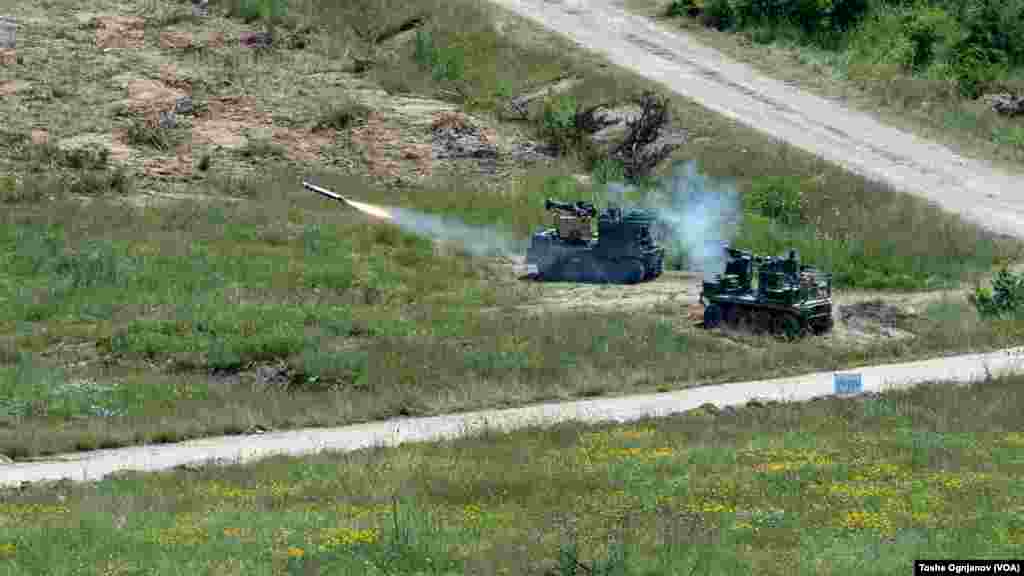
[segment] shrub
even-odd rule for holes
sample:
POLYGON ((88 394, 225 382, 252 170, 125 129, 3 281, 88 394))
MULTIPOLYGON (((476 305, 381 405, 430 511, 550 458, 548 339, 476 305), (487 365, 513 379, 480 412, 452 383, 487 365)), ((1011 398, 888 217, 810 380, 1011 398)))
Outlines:
POLYGON ((227 0, 223 4, 229 16, 240 18, 247 23, 262 20, 268 22, 276 22, 285 17, 288 11, 288 4, 286 0, 227 0))
POLYGON ((439 81, 443 80, 456 81, 461 79, 465 71, 465 55, 461 47, 456 46, 444 47, 436 45, 430 32, 417 29, 414 52, 414 59, 423 68, 431 71, 434 80, 439 81))
POLYGON ((951 64, 952 73, 961 95, 966 98, 973 99, 979 97, 983 92, 1003 71, 1002 54, 996 51, 966 41, 955 49, 951 64))
POLYGON ((700 16, 700 20, 703 25, 714 28, 718 30, 727 30, 733 27, 736 21, 735 14, 729 0, 710 0, 703 11, 700 16))
POLYGON ((242 157, 250 159, 270 159, 275 158, 279 159, 285 157, 285 149, 280 145, 268 139, 262 138, 254 138, 249 140, 244 147, 239 150, 239 153, 242 157))
POLYGON ((347 100, 343 102, 329 105, 322 110, 321 115, 315 126, 316 130, 330 129, 339 130, 345 130, 353 124, 366 118, 371 110, 365 105, 352 100, 347 100))
POLYGON ((704 3, 703 0, 672 0, 665 12, 666 16, 670 17, 687 16, 694 17, 698 15, 702 12, 704 3))
POLYGON ((7 203, 15 203, 27 199, 22 197, 21 193, 16 180, 13 176, 7 175, 9 176, 0 176, 0 202, 7 203))
POLYGON ((745 208, 749 211, 791 226, 805 221, 803 192, 798 177, 782 177, 766 177, 756 180, 749 191, 743 196, 745 208))
POLYGON ((625 180, 625 173, 623 165, 621 161, 611 158, 605 156, 598 159, 593 167, 592 174, 595 181, 600 184, 605 184, 609 182, 619 182, 625 180))
POLYGON ((168 131, 153 124, 142 120, 136 120, 129 125, 126 135, 129 143, 135 146, 143 146, 152 148, 157 150, 164 151, 171 149, 175 144, 168 131))
POLYGON ((992 283, 992 288, 977 287, 974 292, 968 296, 969 301, 978 311, 983 318, 996 318, 1016 315, 1024 301, 1024 274, 1015 274, 1004 268, 997 274, 992 283))
POLYGON ((122 195, 128 193, 131 183, 127 173, 122 167, 111 171, 103 170, 97 170, 89 171, 83 170, 72 176, 67 183, 67 189, 73 194, 88 196, 97 196, 112 192, 122 195))
POLYGON ((572 95, 561 94, 545 99, 540 122, 540 129, 542 137, 559 153, 564 153, 576 147, 582 139, 582 135, 577 125, 576 118, 580 110, 576 100, 572 95))

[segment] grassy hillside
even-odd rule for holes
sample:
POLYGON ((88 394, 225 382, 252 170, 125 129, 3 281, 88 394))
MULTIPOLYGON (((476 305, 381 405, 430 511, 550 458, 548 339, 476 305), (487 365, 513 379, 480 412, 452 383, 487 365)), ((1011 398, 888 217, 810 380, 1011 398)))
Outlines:
POLYGON ((484 574, 648 576, 693 573, 720 575, 813 573, 886 575, 906 573, 919 558, 1019 558, 1024 542, 1024 437, 1019 416, 1023 381, 1015 378, 962 387, 934 385, 897 393, 720 411, 701 409, 677 417, 622 426, 586 427, 571 425, 442 443, 302 458, 277 458, 254 465, 117 476, 94 484, 37 486, 0 495, 0 566, 6 574, 77 574, 83 565, 105 574, 171 573, 220 574, 484 574))
MULTIPOLYGON (((1019 320, 982 321, 959 295, 937 302, 898 324, 915 339, 866 343, 824 338, 788 343, 757 336, 711 334, 695 329, 685 310, 669 301, 643 310, 523 312, 558 288, 519 280, 503 260, 479 257, 353 213, 300 188, 305 176, 362 201, 406 207, 490 228, 516 242, 545 221, 543 198, 578 199, 603 194, 602 176, 615 172, 562 113, 602 102, 618 103, 651 86, 515 18, 470 2, 222 2, 207 16, 193 16, 185 2, 98 2, 83 10, 71 0, 17 4, 7 9, 19 19, 18 48, 0 71, 4 123, 0 133, 0 401, 0 451, 14 457, 266 428, 330 424, 587 395, 625 393, 990 347, 1017 341, 1019 320), (534 104, 524 120, 506 117, 508 99, 568 75, 582 79, 566 93, 534 104), (497 142, 493 158, 439 157, 454 150, 442 137, 453 124, 475 142, 497 142), (188 95, 193 109, 162 126, 158 115, 188 95), (246 34, 270 30, 273 41, 262 49, 241 43, 246 34), (543 150, 545 138, 576 142, 558 154, 543 150), (589 185, 575 177, 590 171, 589 185)), ((764 253, 795 243, 808 261, 835 272, 838 287, 915 289, 971 282, 1020 253, 1018 244, 999 239, 911 197, 861 179, 712 114, 681 98, 672 98, 674 125, 688 134, 673 160, 695 160, 711 191, 737 187, 747 214, 736 242, 764 253)))

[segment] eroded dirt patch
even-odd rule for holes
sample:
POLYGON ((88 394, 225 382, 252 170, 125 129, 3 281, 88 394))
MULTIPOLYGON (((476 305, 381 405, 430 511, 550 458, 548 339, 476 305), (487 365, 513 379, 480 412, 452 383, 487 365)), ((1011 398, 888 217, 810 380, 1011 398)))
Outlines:
POLYGON ((245 134, 247 130, 270 127, 271 123, 269 116, 258 107, 254 98, 247 96, 225 96, 208 100, 206 111, 193 123, 192 136, 194 144, 206 144, 231 148, 239 147, 245 144, 247 140, 245 134))
POLYGON ((908 321, 912 318, 911 314, 896 306, 879 299, 872 300, 836 306, 838 318, 849 332, 861 335, 873 335, 888 338, 902 338, 913 337, 912 333, 901 328, 908 321))
POLYGON ((188 93, 182 89, 169 86, 164 80, 140 79, 129 81, 127 88, 128 97, 124 102, 131 112, 151 118, 161 112, 173 110, 178 99, 186 97, 188 93))
POLYGON ((171 31, 164 31, 160 33, 159 44, 162 49, 185 49, 193 47, 195 43, 194 37, 191 33, 171 31))
POLYGON ((523 312, 534 312, 599 310, 603 311, 648 309, 667 305, 678 309, 680 313, 689 314, 699 308, 699 297, 702 277, 699 273, 675 271, 667 271, 655 280, 633 285, 609 285, 544 282, 528 279, 521 281, 534 283, 540 294, 534 303, 522 307, 523 312))
POLYGON ((28 87, 28 83, 23 81, 12 80, 10 81, 4 81, 0 82, 0 96, 4 97, 12 95, 28 87))
POLYGON ((332 134, 325 132, 315 132, 290 128, 274 127, 272 137, 273 141, 283 146, 287 157, 293 161, 304 162, 315 162, 320 160, 322 148, 331 145, 334 141, 332 134))

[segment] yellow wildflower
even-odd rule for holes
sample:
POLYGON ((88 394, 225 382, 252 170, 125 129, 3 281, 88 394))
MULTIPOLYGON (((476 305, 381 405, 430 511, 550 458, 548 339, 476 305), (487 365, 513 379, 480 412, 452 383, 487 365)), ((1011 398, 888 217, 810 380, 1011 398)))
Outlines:
POLYGON ((155 539, 156 542, 164 546, 187 546, 196 545, 202 542, 206 539, 206 533, 193 519, 192 515, 187 513, 175 518, 174 524, 169 528, 163 529, 159 531, 155 539))
POLYGON ((349 546, 357 544, 371 544, 375 542, 379 539, 379 530, 373 528, 362 530, 343 527, 325 529, 321 534, 321 549, 328 549, 343 546, 349 546))
POLYGON ((19 523, 23 523, 31 521, 51 520, 68 513, 69 509, 65 506, 33 503, 31 504, 0 504, 0 524, 3 524, 5 519, 9 519, 19 523))
POLYGON ((1024 432, 1012 432, 1007 434, 1004 440, 1006 443, 1017 446, 1024 446, 1024 432))
POLYGON ((298 547, 289 547, 287 550, 287 556, 294 558, 301 558, 305 552, 302 548, 298 547))
POLYGON ((270 484, 270 492, 273 497, 282 497, 295 496, 301 492, 301 487, 287 484, 282 482, 275 481, 270 484))
POLYGON ((878 513, 861 511, 850 511, 845 514, 839 522, 839 526, 853 530, 872 530, 887 533, 893 531, 893 525, 888 516, 882 513, 878 513))

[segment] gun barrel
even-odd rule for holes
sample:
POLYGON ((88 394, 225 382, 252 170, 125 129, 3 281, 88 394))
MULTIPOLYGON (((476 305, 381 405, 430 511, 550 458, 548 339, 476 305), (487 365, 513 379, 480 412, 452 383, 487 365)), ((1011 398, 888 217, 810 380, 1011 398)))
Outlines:
POLYGON ((581 202, 574 203, 563 202, 549 198, 545 201, 545 209, 549 211, 555 210, 564 212, 568 212, 581 217, 587 216, 592 217, 596 214, 596 209, 588 203, 581 202))

